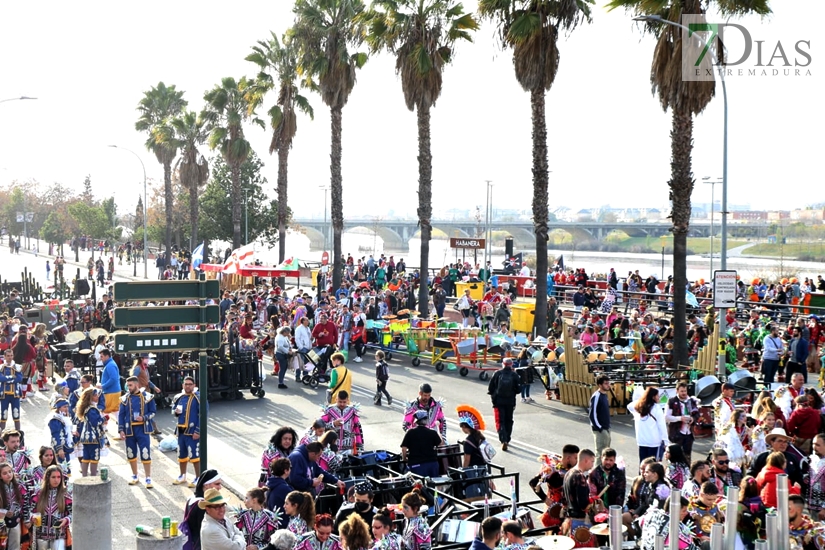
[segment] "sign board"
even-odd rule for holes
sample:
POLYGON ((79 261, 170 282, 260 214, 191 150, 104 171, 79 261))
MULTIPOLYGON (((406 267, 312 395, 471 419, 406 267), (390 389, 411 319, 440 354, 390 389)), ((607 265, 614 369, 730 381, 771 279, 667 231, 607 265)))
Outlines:
POLYGON ((713 289, 713 304, 715 308, 732 308, 736 306, 737 284, 737 272, 734 270, 714 270, 713 289))
POLYGON ((329 253, 326 251, 325 250, 322 254, 321 264, 324 265, 328 265, 329 263, 329 253))
POLYGON ((485 249, 485 239, 481 238, 480 239, 472 238, 450 238, 450 248, 469 249, 485 249))
POLYGON ((210 305, 204 307, 196 306, 146 307, 116 307, 114 311, 113 326, 126 328, 131 327, 176 326, 185 325, 216 324, 220 321, 219 305, 210 305))
POLYGON ((141 332, 115 335, 115 349, 116 353, 135 352, 150 352, 183 351, 201 349, 216 349, 220 346, 221 340, 220 331, 216 330, 202 331, 141 332))
POLYGON ((118 301, 177 300, 204 299, 220 299, 220 284, 218 280, 201 281, 197 280, 177 281, 129 282, 118 282, 114 283, 113 300, 118 301))

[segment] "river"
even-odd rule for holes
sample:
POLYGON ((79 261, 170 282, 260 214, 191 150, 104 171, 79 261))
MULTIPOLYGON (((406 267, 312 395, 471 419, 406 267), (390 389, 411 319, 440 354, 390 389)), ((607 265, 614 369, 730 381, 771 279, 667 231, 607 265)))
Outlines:
MULTIPOLYGON (((665 254, 663 271, 661 254, 549 250, 551 260, 563 255, 566 268, 583 268, 589 273, 603 274, 614 268, 620 277, 626 276, 628 272, 638 270, 643 277, 654 275, 658 278, 666 277, 672 273, 672 257, 665 254)), ((784 276, 815 277, 825 271, 822 263, 787 260, 781 262, 777 259, 744 257, 729 251, 727 269, 736 270, 743 280, 749 280, 754 277, 762 277, 772 280, 778 278, 781 265, 784 276)), ((342 251, 356 258, 374 254, 377 258, 380 254, 393 255, 396 262, 403 257, 409 267, 419 265, 420 239, 414 238, 409 241, 409 251, 400 252, 384 248, 383 238, 369 234, 345 233, 342 239, 342 251)), ((430 243, 429 265, 432 269, 459 260, 474 261, 473 250, 462 251, 449 248, 449 241, 445 239, 433 239, 430 243)), ((310 250, 310 239, 301 233, 290 232, 287 238, 287 255, 306 261, 320 261, 322 252, 310 250)), ((710 258, 706 255, 692 255, 687 257, 687 275, 689 280, 711 279, 710 258)), ((259 251, 258 255, 265 264, 277 265, 277 248, 259 251)), ((495 268, 501 267, 504 256, 503 249, 496 248, 493 252, 492 261, 495 268)), ((713 260, 713 269, 720 269, 718 253, 713 260)), ((483 251, 478 251, 477 260, 481 265, 484 257, 483 251)))

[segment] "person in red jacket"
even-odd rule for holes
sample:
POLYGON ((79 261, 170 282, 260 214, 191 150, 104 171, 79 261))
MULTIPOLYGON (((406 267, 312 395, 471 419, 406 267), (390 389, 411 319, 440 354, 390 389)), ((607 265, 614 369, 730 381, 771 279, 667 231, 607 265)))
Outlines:
POLYGON ((318 322, 312 330, 312 336, 316 347, 322 348, 326 348, 326 351, 319 366, 323 368, 335 350, 335 346, 338 340, 338 330, 336 324, 329 320, 329 316, 325 313, 320 313, 318 322))
POLYGON ((800 395, 795 399, 796 407, 788 419, 787 428, 788 434, 794 437, 794 445, 806 456, 811 453, 811 446, 813 438, 819 433, 820 423, 820 411, 809 406, 809 399, 807 395, 800 395))
MULTIPOLYGON (((769 508, 775 508, 777 505, 777 491, 778 475, 785 474, 786 458, 781 452, 772 452, 767 459, 766 467, 761 471, 757 477, 757 485, 760 490, 760 495, 765 506, 769 508)), ((789 494, 800 494, 800 490, 799 485, 789 486, 789 494)))

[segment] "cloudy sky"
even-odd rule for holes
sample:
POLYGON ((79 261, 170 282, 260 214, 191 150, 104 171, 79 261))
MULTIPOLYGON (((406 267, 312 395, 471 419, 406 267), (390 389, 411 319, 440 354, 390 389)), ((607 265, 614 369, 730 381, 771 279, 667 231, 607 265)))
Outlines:
MULTIPOLYGON (((144 137, 134 130, 135 107, 144 91, 161 81, 184 90, 192 109, 201 109, 203 93, 225 76, 253 75, 253 65, 243 60, 256 40, 284 31, 292 22, 291 0, 250 1, 232 5, 214 2, 144 0, 64 2, 49 1, 5 2, 0 12, 0 100, 27 94, 40 99, 0 104, 0 184, 32 178, 47 184, 56 181, 80 189, 84 176, 90 173, 96 194, 116 197, 121 211, 132 211, 142 187, 142 168, 132 155, 105 147, 111 142, 138 152, 150 176, 162 181, 162 167, 143 149, 144 137)), ((556 82, 546 97, 552 206, 664 206, 667 202, 670 118, 651 94, 648 75, 653 48, 652 38, 642 38, 627 13, 606 11, 599 0, 592 25, 581 27, 560 41, 561 61, 556 82)), ((781 41, 790 62, 805 60, 793 51, 797 40, 809 40, 812 61, 801 76, 733 76, 729 78, 729 202, 759 208, 792 208, 824 200, 819 159, 822 150, 823 102, 821 24, 825 11, 823 0, 774 1, 771 18, 743 20, 753 40, 763 42, 763 64, 781 41)), ((459 44, 455 63, 446 69, 443 94, 432 114, 435 210, 483 205, 485 179, 494 180, 496 206, 530 209, 530 97, 515 83, 510 53, 498 50, 492 25, 483 25, 472 44, 459 44)), ((345 109, 343 135, 344 213, 351 217, 394 213, 414 216, 417 180, 415 115, 406 109, 392 58, 378 54, 367 63, 345 109)), ((291 206, 298 216, 323 215, 323 192, 317 188, 329 181, 329 114, 318 96, 311 97, 316 119, 300 118, 298 135, 290 159, 291 206)), ((696 178, 722 176, 722 101, 719 95, 696 120, 693 169, 696 178)), ((252 126, 246 134, 266 164, 265 174, 274 188, 278 161, 268 155, 269 134, 252 126)), ((710 202, 710 186, 697 185, 694 202, 710 202)), ((743 39, 730 32, 727 41, 732 51, 741 51, 743 39)), ((756 51, 741 67, 754 68, 756 51)))

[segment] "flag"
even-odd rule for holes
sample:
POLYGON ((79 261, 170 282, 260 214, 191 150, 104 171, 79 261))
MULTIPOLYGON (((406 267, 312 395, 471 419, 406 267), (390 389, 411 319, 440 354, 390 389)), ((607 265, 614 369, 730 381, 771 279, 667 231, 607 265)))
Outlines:
POLYGON ((191 255, 192 259, 192 267, 194 270, 198 270, 200 266, 203 262, 203 254, 204 250, 205 242, 202 242, 199 246, 195 248, 191 255))
POLYGON ((523 256, 523 252, 515 255, 510 258, 510 262, 514 269, 515 270, 520 270, 523 265, 524 260, 523 256))
POLYGON ((232 274, 238 273, 241 267, 254 261, 254 243, 250 243, 232 251, 232 252, 224 264, 223 273, 232 274))
POLYGON ((564 269, 564 259, 563 254, 558 257, 557 262, 558 267, 563 271, 564 269))

